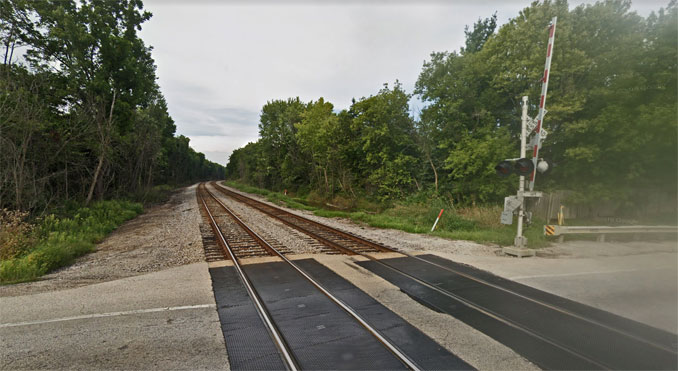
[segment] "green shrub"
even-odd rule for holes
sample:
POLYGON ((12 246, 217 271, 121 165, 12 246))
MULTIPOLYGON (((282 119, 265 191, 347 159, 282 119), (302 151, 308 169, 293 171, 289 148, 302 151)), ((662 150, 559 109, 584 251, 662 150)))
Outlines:
POLYGON ((267 196, 274 192, 269 191, 265 189, 254 187, 233 181, 224 181, 223 183, 226 185, 248 193, 261 195, 263 196, 267 196))

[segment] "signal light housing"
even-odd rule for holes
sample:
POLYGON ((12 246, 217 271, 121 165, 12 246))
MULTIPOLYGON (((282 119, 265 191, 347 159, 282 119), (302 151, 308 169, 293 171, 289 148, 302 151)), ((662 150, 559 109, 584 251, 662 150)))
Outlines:
POLYGON ((505 177, 509 176, 513 171, 513 164, 509 161, 506 160, 499 163, 499 164, 495 166, 496 173, 500 176, 505 177))
POLYGON ((515 162, 514 169, 515 169, 515 173, 521 176, 526 176, 532 174, 534 170, 534 164, 531 159, 525 158, 521 158, 515 162))
POLYGON ((502 177, 506 177, 514 173, 520 176, 526 176, 531 174, 534 170, 534 165, 531 158, 522 158, 517 160, 505 160, 496 165, 495 168, 497 174, 502 177))

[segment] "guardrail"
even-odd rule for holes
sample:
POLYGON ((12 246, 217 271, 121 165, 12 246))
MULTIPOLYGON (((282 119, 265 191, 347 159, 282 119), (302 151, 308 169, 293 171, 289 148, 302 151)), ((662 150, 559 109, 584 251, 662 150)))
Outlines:
POLYGON ((606 234, 636 234, 659 233, 678 233, 678 226, 594 226, 573 226, 551 225, 544 225, 544 234, 548 236, 559 236, 558 242, 563 242, 565 234, 597 234, 597 240, 604 243, 606 234))

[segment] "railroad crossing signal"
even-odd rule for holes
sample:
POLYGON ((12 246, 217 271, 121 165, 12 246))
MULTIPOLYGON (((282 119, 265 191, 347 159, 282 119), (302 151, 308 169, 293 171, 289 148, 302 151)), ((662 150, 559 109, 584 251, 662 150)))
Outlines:
POLYGON ((510 175, 513 171, 513 167, 511 162, 506 160, 501 162, 494 168, 499 176, 506 177, 510 175))
POLYGON ((499 163, 495 168, 497 174, 503 177, 509 176, 510 174, 514 173, 520 176, 526 176, 531 174, 534 170, 534 165, 531 159, 527 158, 522 158, 515 160, 505 160, 499 163))
POLYGON ((521 134, 520 159, 508 159, 501 162, 495 167, 497 174, 504 177, 514 173, 520 176, 519 185, 517 195, 506 197, 501 219, 501 224, 512 224, 514 212, 518 214, 517 232, 513 248, 506 247, 502 249, 505 253, 518 256, 533 256, 535 251, 527 249, 527 238, 523 236, 523 221, 530 222, 530 213, 525 211, 525 198, 541 198, 541 192, 533 191, 537 171, 544 172, 548 169, 548 164, 538 157, 539 150, 548 134, 543 128, 544 117, 547 112, 545 107, 550 71, 557 17, 553 17, 549 29, 549 35, 544 72, 542 80, 542 88, 539 103, 539 112, 535 119, 528 117, 527 95, 523 97, 521 124, 521 134), (527 138, 533 131, 535 134, 528 143, 527 138), (532 152, 532 156, 528 158, 528 149, 532 152))

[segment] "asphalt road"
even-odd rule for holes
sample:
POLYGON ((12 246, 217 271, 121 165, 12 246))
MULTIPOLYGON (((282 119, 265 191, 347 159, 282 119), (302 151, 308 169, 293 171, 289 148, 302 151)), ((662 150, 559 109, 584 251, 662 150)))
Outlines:
POLYGON ((228 363, 206 263, 197 263, 154 273, 72 289, 31 295, 0 298, 0 369, 163 369, 223 369, 228 367, 228 363))

